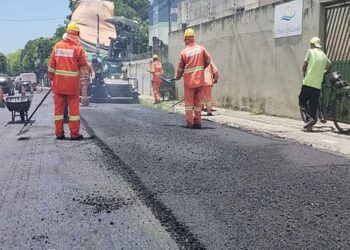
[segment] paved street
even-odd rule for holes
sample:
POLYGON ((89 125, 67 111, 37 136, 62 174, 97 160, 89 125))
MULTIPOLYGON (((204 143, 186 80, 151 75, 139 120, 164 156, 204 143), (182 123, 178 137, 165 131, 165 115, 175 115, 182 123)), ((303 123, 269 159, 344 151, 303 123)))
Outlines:
MULTIPOLYGON (((114 174, 109 171, 111 166, 108 162, 111 158, 102 151, 92 138, 77 142, 55 140, 53 132, 53 113, 52 98, 50 95, 42 108, 40 108, 33 124, 29 131, 21 136, 15 136, 24 124, 7 124, 11 117, 10 113, 5 109, 0 109, 0 140, 2 145, 0 152, 0 250, 17 249, 167 249, 177 249, 177 245, 148 208, 141 202, 137 195, 127 183, 118 174, 114 174)), ((33 109, 43 96, 36 94, 34 98, 33 109)), ((87 133, 82 131, 87 138, 87 133)))
MULTIPOLYGON (((306 146, 280 139, 259 136, 213 122, 205 121, 203 130, 190 130, 183 127, 184 116, 138 105, 95 104, 82 108, 84 141, 57 141, 53 135, 52 102, 51 96, 39 110, 29 131, 20 136, 15 136, 23 124, 8 124, 10 113, 5 109, 0 109, 1 168, 0 173, 0 249, 196 249, 297 249, 301 248, 322 249, 349 248, 349 209, 350 204, 349 163, 347 159, 306 146)), ((42 97, 42 93, 35 95, 32 110, 42 97)))
MULTIPOLYGON (((274 139, 253 135, 236 129, 206 121, 202 130, 190 130, 183 127, 183 116, 136 105, 95 105, 84 110, 83 114, 89 126, 101 140, 111 148, 116 156, 124 163, 123 167, 116 167, 116 171, 123 174, 135 186, 140 189, 141 195, 154 195, 158 205, 153 210, 159 220, 163 220, 163 211, 159 211, 159 204, 172 214, 172 219, 192 233, 201 246, 211 249, 255 249, 316 248, 349 248, 348 236, 350 232, 349 221, 349 160, 305 146, 279 139, 274 139)), ((177 227, 169 227, 170 232, 178 236, 177 227)), ((147 203, 151 208, 155 204, 147 203)))

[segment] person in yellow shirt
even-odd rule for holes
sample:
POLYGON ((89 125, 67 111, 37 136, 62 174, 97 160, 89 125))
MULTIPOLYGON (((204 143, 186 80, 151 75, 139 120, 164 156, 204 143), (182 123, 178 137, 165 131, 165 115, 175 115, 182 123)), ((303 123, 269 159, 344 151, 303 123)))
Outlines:
POLYGON ((317 112, 317 107, 319 100, 322 82, 324 77, 324 73, 330 69, 331 63, 324 52, 321 49, 321 40, 317 37, 313 37, 310 42, 310 48, 307 52, 302 69, 304 77, 303 83, 301 89, 299 96, 299 105, 304 111, 309 118, 309 120, 304 127, 307 131, 311 131, 313 126, 316 124, 317 120, 316 114, 317 112))

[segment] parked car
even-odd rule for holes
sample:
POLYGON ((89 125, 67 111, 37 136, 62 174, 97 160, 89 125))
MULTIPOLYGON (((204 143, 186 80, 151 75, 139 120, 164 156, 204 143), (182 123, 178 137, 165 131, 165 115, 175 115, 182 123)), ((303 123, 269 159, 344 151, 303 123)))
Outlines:
POLYGON ((19 87, 18 92, 21 93, 24 91, 29 92, 32 94, 33 94, 33 86, 31 82, 29 81, 24 81, 23 83, 22 81, 19 87))
POLYGON ((11 96, 15 94, 15 86, 12 82, 10 78, 5 74, 0 74, 0 85, 2 88, 4 94, 9 94, 7 95, 11 96))
MULTIPOLYGON (((37 89, 37 77, 35 73, 23 73, 19 75, 20 80, 19 78, 21 84, 19 85, 23 85, 25 87, 26 91, 31 91, 29 92, 36 91, 37 89), (27 85, 30 83, 31 86, 27 85)), ((20 86, 18 90, 21 93, 22 88, 21 90, 20 86)))

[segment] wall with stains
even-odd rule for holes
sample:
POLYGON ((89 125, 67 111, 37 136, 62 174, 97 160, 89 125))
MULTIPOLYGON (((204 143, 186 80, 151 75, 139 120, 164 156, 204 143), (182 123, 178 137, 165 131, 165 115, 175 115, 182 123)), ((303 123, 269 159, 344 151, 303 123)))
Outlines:
MULTIPOLYGON (((196 34, 196 39, 198 43, 206 47, 211 54, 220 72, 220 81, 213 89, 214 103, 219 106, 250 111, 256 113, 263 113, 280 116, 299 117, 298 96, 302 81, 301 67, 311 38, 320 35, 320 14, 322 10, 319 0, 304 0, 303 13, 303 32, 301 36, 274 39, 274 11, 275 1, 265 0, 265 5, 226 17, 192 26, 196 34)), ((169 60, 176 66, 180 51, 184 48, 183 35, 183 29, 170 33, 169 60)), ((178 90, 180 97, 183 93, 182 86, 178 90)))
POLYGON ((151 68, 151 58, 149 59, 135 61, 127 63, 124 63, 124 66, 127 68, 128 72, 128 76, 132 78, 136 78, 138 81, 138 91, 140 94, 147 95, 152 95, 151 80, 151 78, 150 73, 146 70, 151 68))

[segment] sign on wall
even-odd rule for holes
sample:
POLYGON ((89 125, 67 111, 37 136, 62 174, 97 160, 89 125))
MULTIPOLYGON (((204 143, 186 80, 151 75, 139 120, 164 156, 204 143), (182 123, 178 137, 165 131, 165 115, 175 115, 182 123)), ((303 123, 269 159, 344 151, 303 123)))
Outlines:
POLYGON ((290 36, 301 35, 302 33, 303 6, 303 0, 295 0, 286 3, 275 6, 275 26, 274 28, 275 38, 287 37, 290 36))

